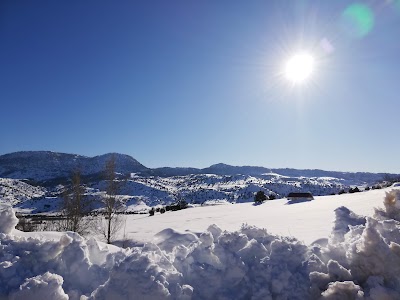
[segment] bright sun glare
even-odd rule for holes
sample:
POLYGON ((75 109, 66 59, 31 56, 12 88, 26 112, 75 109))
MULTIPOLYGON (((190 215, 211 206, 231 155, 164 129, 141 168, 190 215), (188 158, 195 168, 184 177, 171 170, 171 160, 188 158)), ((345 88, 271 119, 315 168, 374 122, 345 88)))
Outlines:
POLYGON ((314 67, 314 58, 310 54, 304 53, 294 54, 286 63, 285 70, 285 77, 293 83, 296 84, 301 84, 308 80, 313 73, 314 67))

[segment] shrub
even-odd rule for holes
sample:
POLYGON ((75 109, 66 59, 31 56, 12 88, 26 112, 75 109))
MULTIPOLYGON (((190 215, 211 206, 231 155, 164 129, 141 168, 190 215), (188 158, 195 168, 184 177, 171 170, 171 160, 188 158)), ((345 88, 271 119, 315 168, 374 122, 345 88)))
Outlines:
POLYGON ((254 198, 254 202, 259 203, 263 202, 263 201, 267 200, 267 196, 265 195, 264 191, 259 191, 255 194, 254 198))
POLYGON ((361 191, 357 188, 359 187, 354 187, 356 188, 351 188, 349 189, 349 193, 354 193, 359 192, 361 191))

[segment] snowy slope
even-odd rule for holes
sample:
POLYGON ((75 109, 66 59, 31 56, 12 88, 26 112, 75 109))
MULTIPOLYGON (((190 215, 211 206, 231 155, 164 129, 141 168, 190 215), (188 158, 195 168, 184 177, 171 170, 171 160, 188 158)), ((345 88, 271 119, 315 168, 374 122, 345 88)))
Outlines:
POLYGON ((130 156, 116 153, 111 153, 93 157, 88 157, 74 154, 70 154, 46 151, 25 151, 6 154, 0 156, 0 177, 19 179, 31 179, 38 182, 60 178, 69 177, 74 170, 80 170, 83 175, 89 175, 101 173, 104 169, 106 163, 113 155, 116 160, 116 171, 125 174, 143 171, 148 169, 130 156))
MULTIPOLYGON (((257 176, 245 175, 229 175, 199 174, 183 176, 161 177, 145 177, 137 175, 133 176, 130 180, 120 181, 120 193, 132 196, 141 196, 148 206, 153 206, 161 204, 165 205, 183 198, 189 203, 197 204, 201 204, 205 202, 219 200, 233 203, 252 202, 256 192, 262 190, 269 196, 273 195, 277 198, 285 198, 289 192, 299 192, 303 191, 310 192, 314 195, 328 195, 337 193, 341 190, 348 190, 350 187, 349 182, 345 183, 343 179, 327 177, 316 178, 314 177, 289 177, 271 173, 257 176)), ((92 187, 104 190, 104 182, 92 187)))
MULTIPOLYGON (((235 203, 253 202, 254 194, 258 191, 264 191, 267 196, 273 196, 279 199, 286 197, 289 192, 310 192, 315 196, 336 194, 341 190, 347 191, 350 187, 349 182, 345 180, 331 177, 294 177, 284 176, 274 173, 270 173, 257 176, 247 175, 228 175, 200 174, 181 176, 164 177, 132 175, 130 179, 119 181, 119 193, 122 198, 129 200, 126 204, 128 211, 142 210, 143 206, 169 205, 182 198, 189 203, 196 204, 208 203, 217 201, 235 203)), ((8 202, 28 213, 30 209, 32 213, 38 212, 59 211, 60 206, 55 204, 60 202, 54 198, 60 197, 64 187, 60 185, 55 187, 38 187, 30 185, 26 182, 12 179, 0 179, 0 202, 8 202)), ((93 198, 101 195, 100 191, 105 191, 106 185, 104 181, 90 183, 87 189, 87 195, 93 198)))
POLYGON ((107 161, 114 155, 116 162, 116 170, 120 179, 120 193, 122 198, 127 200, 127 211, 143 210, 147 206, 166 205, 182 199, 193 204, 201 204, 209 202, 224 202, 237 203, 252 202, 254 195, 257 191, 264 191, 266 195, 276 198, 284 198, 289 192, 311 192, 314 196, 336 194, 342 190, 347 191, 353 186, 365 187, 374 185, 383 178, 383 174, 334 172, 318 170, 273 169, 261 167, 243 166, 238 167, 224 164, 217 164, 204 169, 186 168, 168 168, 148 169, 130 156, 121 154, 108 154, 92 157, 45 151, 29 151, 12 153, 0 156, 0 176, 6 177, 0 180, 0 202, 8 202, 26 212, 57 212, 60 208, 57 189, 62 192, 63 187, 59 188, 59 184, 68 184, 72 171, 79 169, 83 175, 82 179, 92 191, 87 192, 91 198, 95 197, 106 189, 101 174, 107 161), (19 181, 15 178, 28 178, 32 181, 19 181), (33 182, 35 186, 29 185, 28 182, 33 182))
POLYGON ((140 243, 152 241, 154 235, 164 229, 169 228, 181 232, 204 232, 212 222, 223 229, 232 231, 237 230, 244 224, 248 224, 267 229, 270 233, 286 236, 292 236, 308 244, 322 238, 327 238, 331 232, 335 215, 334 210, 339 207, 344 206, 358 214, 368 216, 373 216, 374 208, 382 206, 382 200, 389 189, 383 189, 359 193, 317 197, 312 201, 288 205, 287 199, 283 199, 267 201, 260 205, 249 203, 232 204, 212 206, 203 206, 162 214, 157 214, 153 217, 133 215, 127 216, 126 232, 128 233, 128 238, 140 243))
POLYGON ((276 169, 254 166, 233 166, 220 163, 203 169, 191 168, 161 168, 149 169, 130 156, 116 153, 111 153, 93 157, 88 157, 75 154, 70 154, 47 151, 24 151, 0 155, 0 177, 18 179, 31 179, 39 182, 46 181, 50 181, 70 176, 72 171, 79 169, 86 176, 98 174, 103 171, 107 160, 114 156, 116 160, 116 171, 124 175, 128 175, 131 173, 138 173, 144 177, 155 176, 165 177, 180 176, 187 176, 195 174, 212 174, 228 176, 237 175, 247 175, 259 177, 267 173, 274 173, 288 177, 333 177, 343 180, 345 184, 360 185, 367 183, 372 184, 382 180, 385 174, 380 174, 360 172, 355 173, 318 170, 276 169))
POLYGON ((23 202, 33 199, 42 198, 45 194, 46 190, 45 188, 37 187, 31 185, 20 180, 9 179, 7 178, 0 178, 0 202, 8 203, 12 205, 16 205, 23 202))

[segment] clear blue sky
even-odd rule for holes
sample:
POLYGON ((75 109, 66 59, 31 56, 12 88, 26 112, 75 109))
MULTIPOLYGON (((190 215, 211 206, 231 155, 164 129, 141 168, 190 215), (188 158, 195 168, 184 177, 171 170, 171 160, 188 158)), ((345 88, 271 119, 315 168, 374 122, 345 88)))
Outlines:
POLYGON ((0 154, 24 150, 48 150, 93 156, 109 152, 118 152, 131 155, 148 167, 173 166, 205 167, 220 162, 235 165, 257 165, 269 167, 313 168, 349 171, 400 172, 399 140, 400 86, 400 1, 361 1, 354 8, 353 1, 213 1, 184 0, 180 1, 132 0, 104 1, 2 0, 0 4, 0 77, 1 114, 0 123, 0 154), (308 84, 293 87, 281 75, 286 57, 299 50, 309 50, 315 57, 317 66, 308 84))

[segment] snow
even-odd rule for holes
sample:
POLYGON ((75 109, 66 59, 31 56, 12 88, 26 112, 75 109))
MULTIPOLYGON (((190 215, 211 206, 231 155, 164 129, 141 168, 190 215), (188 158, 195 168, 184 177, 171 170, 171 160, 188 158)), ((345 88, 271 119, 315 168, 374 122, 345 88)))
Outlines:
POLYGON ((97 174, 103 171, 105 164, 111 157, 115 157, 117 171, 126 174, 148 169, 133 158, 127 155, 115 153, 110 153, 98 156, 88 157, 74 154, 70 154, 47 151, 23 151, 6 154, 0 156, 0 177, 5 177, 17 179, 26 178, 32 179, 37 182, 50 181, 54 179, 69 177, 74 170, 80 169, 83 175, 90 175, 97 174))
POLYGON ((15 205, 30 200, 38 199, 44 197, 45 193, 45 189, 41 187, 36 187, 29 184, 23 181, 14 179, 4 178, 0 178, 0 193, 1 199, 0 197, 1 202, 10 203, 8 204, 15 205))
POLYGON ((16 225, 14 213, 10 206, 1 205, 0 226, 0 299, 204 299, 400 299, 400 222, 392 218, 399 215, 400 189, 387 189, 341 196, 319 197, 312 201, 289 205, 282 200, 270 201, 258 206, 250 204, 235 204, 194 208, 147 217, 130 217, 127 228, 132 237, 147 241, 143 246, 124 249, 103 244, 91 238, 85 239, 75 233, 51 233, 48 237, 34 233, 21 234, 12 228, 16 225), (280 230, 286 231, 295 229, 294 223, 300 229, 287 238, 276 233, 280 230), (148 231, 134 236, 133 231, 145 229, 141 222, 147 223, 148 231), (318 243, 304 243, 300 240, 313 241, 317 237, 318 243))
MULTIPOLYGON (((283 198, 290 192, 310 192, 314 195, 327 195, 337 193, 341 190, 348 190, 351 186, 360 185, 364 186, 374 184, 378 174, 372 174, 366 177, 367 181, 360 180, 364 176, 353 174, 354 180, 347 179, 349 174, 338 177, 313 177, 297 176, 289 177, 271 173, 266 175, 243 175, 237 174, 231 175, 195 174, 180 176, 161 177, 155 176, 137 175, 127 180, 119 180, 120 197, 125 201, 126 210, 132 212, 139 212, 149 207, 174 203, 178 200, 184 198, 188 203, 197 204, 216 201, 234 203, 253 202, 254 193, 261 190, 267 195, 272 195, 278 198, 283 198)), ((0 202, 11 203, 18 212, 24 214, 50 213, 61 212, 63 186, 52 186, 50 181, 46 187, 31 186, 27 181, 14 179, 0 178, 0 202)), ((89 198, 98 199, 107 187, 106 182, 95 179, 86 189, 86 194, 89 198)))
POLYGON ((15 215, 13 210, 11 206, 6 204, 0 204, 0 233, 2 233, 9 234, 15 227, 18 223, 18 219, 15 215))
POLYGON ((13 292, 10 296, 10 300, 22 300, 26 299, 35 300, 49 299, 60 300, 68 300, 69 297, 64 292, 62 288, 63 278, 59 275, 46 272, 45 274, 36 276, 32 278, 28 278, 20 287, 17 291, 13 292))
POLYGON ((166 228, 171 228, 181 232, 188 231, 196 233, 205 231, 210 224, 214 223, 224 230, 236 231, 244 223, 262 228, 267 228, 269 232, 279 235, 292 236, 308 244, 322 238, 327 238, 331 232, 335 215, 335 209, 343 205, 355 213, 364 216, 373 216, 375 207, 381 207, 386 189, 358 193, 329 196, 318 196, 312 201, 287 205, 287 199, 272 200, 256 206, 252 203, 231 204, 211 206, 203 206, 162 214, 156 214, 152 217, 140 215, 131 215, 127 216, 126 232, 128 239, 134 240, 139 243, 151 242, 154 235, 166 228))

